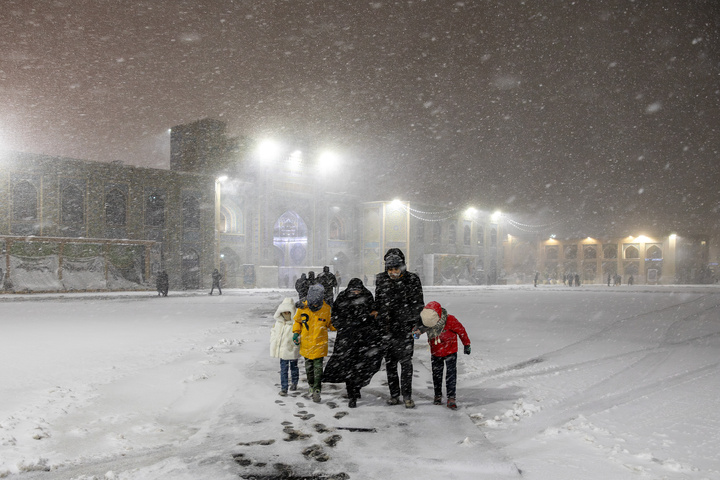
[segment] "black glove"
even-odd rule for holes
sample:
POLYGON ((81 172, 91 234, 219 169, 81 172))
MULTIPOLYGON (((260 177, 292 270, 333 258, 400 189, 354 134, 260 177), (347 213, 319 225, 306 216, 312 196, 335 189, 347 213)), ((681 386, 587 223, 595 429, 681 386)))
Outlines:
POLYGON ((471 352, 471 345, 465 345, 464 348, 464 354, 469 355, 471 352))
POLYGON ((300 301, 295 302, 295 307, 298 308, 303 308, 303 302, 299 300, 300 301))

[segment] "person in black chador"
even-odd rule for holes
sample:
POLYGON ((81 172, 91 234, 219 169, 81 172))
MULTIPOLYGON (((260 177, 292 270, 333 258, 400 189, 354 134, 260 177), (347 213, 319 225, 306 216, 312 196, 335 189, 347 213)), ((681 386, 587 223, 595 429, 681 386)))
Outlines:
POLYGON ((159 272, 156 281, 156 285, 158 296, 167 296, 169 288, 169 278, 167 273, 164 269, 163 271, 159 272))
POLYGON ((332 306, 331 323, 338 330, 333 352, 323 372, 323 382, 332 383, 345 383, 349 401, 348 408, 355 408, 360 397, 361 388, 369 384, 371 379, 380 369, 383 356, 382 339, 382 330, 375 317, 371 314, 373 310, 373 296, 359 278, 353 278, 346 289, 340 293, 332 306))
POLYGON ((220 279, 221 281, 222 276, 217 269, 214 269, 213 273, 212 274, 212 283, 211 292, 209 292, 209 296, 210 294, 211 296, 215 288, 217 288, 219 292, 219 295, 222 295, 222 291, 220 285, 220 279))
POLYGON ((298 294, 299 298, 299 302, 306 300, 309 287, 309 283, 305 273, 302 273, 300 278, 295 282, 295 288, 298 294))
POLYGON ((330 305, 334 304, 333 303, 334 297, 334 290, 337 285, 337 280, 334 274, 330 270, 328 266, 324 266, 323 271, 317 278, 317 282, 323 286, 324 290, 324 301, 330 305))
POLYGON ((376 275, 375 302, 378 320, 385 330, 386 364, 387 378, 391 397, 387 403, 391 405, 398 405, 401 393, 406 408, 414 408, 415 404, 412 398, 412 387, 413 369, 412 360, 414 345, 413 328, 420 323, 420 312, 425 308, 421 281, 415 273, 406 271, 404 255, 400 249, 392 248, 385 253, 385 271, 376 275), (398 377, 398 362, 402 374, 398 377))

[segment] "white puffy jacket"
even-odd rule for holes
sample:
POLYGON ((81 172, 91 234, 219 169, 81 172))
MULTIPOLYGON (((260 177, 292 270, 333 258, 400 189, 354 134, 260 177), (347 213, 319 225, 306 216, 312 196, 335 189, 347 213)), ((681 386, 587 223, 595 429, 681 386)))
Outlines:
POLYGON ((292 298, 285 298, 276 311, 274 317, 276 321, 271 331, 270 346, 270 356, 286 360, 295 360, 299 358, 299 347, 294 344, 292 340, 293 334, 292 330, 294 321, 293 318, 296 312, 296 308, 292 298), (291 312, 290 319, 286 321, 281 314, 284 312, 291 312))

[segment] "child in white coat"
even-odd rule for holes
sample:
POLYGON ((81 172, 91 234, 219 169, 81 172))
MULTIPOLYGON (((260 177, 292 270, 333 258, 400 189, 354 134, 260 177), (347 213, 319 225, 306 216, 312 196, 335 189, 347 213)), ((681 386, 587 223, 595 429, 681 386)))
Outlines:
POLYGON ((296 312, 295 304, 291 298, 285 298, 282 303, 278 306, 274 316, 276 322, 272 328, 270 342, 270 352, 271 356, 280 359, 280 366, 281 388, 279 395, 286 396, 288 389, 288 368, 290 371, 291 377, 290 390, 296 390, 299 379, 299 370, 298 366, 299 348, 293 341, 293 318, 296 312))

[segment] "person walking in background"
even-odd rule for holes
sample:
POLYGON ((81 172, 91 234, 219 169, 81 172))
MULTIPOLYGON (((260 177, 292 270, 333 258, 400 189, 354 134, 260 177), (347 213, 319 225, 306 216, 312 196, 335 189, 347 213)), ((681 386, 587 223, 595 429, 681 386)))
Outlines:
POLYGON ((328 330, 335 331, 331 320, 331 307, 324 300, 324 288, 320 285, 311 285, 308 291, 307 299, 297 310, 294 317, 293 332, 293 340, 295 344, 300 346, 299 354, 304 357, 307 378, 313 401, 317 403, 321 402, 321 389, 324 357, 328 355, 328 330))
POLYGON ((386 402, 390 405, 399 405, 401 393, 406 408, 414 408, 415 404, 412 398, 412 388, 413 368, 412 359, 414 347, 413 328, 421 321, 419 316, 424 306, 422 286, 420 279, 415 273, 406 271, 405 258, 401 250, 396 248, 391 248, 384 254, 385 271, 376 275, 376 308, 378 320, 385 330, 386 366, 387 378, 391 398, 386 402), (400 368, 400 377, 398 373, 398 364, 400 368))
POLYGON ((278 395, 287 396, 288 388, 293 391, 297 390, 297 386, 299 381, 299 370, 298 366, 299 352, 299 348, 293 341, 293 329, 294 323, 293 318, 296 312, 296 308, 292 298, 287 297, 278 307, 274 315, 275 323, 271 330, 270 343, 270 353, 271 357, 280 358, 280 369, 281 389, 278 395), (288 369, 290 373, 290 383, 288 380, 288 369))
POLYGON ((296 280, 295 284, 295 288, 298 294, 299 302, 305 301, 306 300, 309 287, 309 283, 305 273, 302 273, 300 278, 296 280))
POLYGON ((159 272, 156 281, 156 285, 158 296, 167 296, 169 288, 169 278, 167 273, 164 269, 163 271, 159 272))
POLYGON ((324 266, 323 271, 317 278, 317 283, 323 286, 324 290, 324 301, 330 305, 334 304, 333 303, 334 297, 334 291, 337 286, 337 280, 334 274, 330 271, 329 266, 324 266))
POLYGON ((222 276, 219 272, 218 269, 214 269, 212 273, 212 283, 211 292, 209 292, 209 295, 212 295, 215 288, 217 288, 220 296, 221 294, 222 296, 222 292, 221 288, 220 283, 222 276))
POLYGON ((376 319, 372 314, 374 301, 372 294, 363 284, 359 278, 353 278, 348 284, 347 288, 339 294, 332 307, 332 324, 338 331, 332 354, 323 373, 323 383, 345 383, 349 400, 348 407, 354 409, 357 405, 357 400, 361 398, 360 391, 362 387, 368 385, 374 374, 380 370, 383 357, 382 330, 376 319))
POLYGON ((464 353, 468 355, 471 353, 471 343, 464 327, 454 316, 449 314, 438 302, 432 301, 427 304, 420 314, 422 326, 416 329, 416 335, 423 333, 427 334, 431 352, 431 359, 434 394, 434 405, 442 405, 442 386, 443 374, 445 370, 447 402, 447 408, 456 409, 457 358, 458 345, 457 340, 459 336, 464 347, 464 353))

